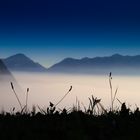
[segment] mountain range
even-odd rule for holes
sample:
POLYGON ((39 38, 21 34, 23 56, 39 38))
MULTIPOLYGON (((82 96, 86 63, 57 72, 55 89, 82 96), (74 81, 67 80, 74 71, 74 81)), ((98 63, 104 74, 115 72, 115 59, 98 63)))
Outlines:
POLYGON ((78 73, 95 74, 105 74, 110 72, 111 71, 112 71, 116 73, 123 73, 121 74, 128 73, 139 72, 140 70, 140 55, 132 56, 124 56, 119 54, 115 54, 111 56, 102 57, 98 57, 90 58, 87 57, 80 59, 67 58, 49 68, 48 67, 48 71, 53 72, 72 73, 78 73))
POLYGON ((128 55, 124 56, 119 54, 115 54, 110 56, 102 57, 98 57, 90 58, 86 57, 81 59, 67 58, 63 60, 56 64, 55 64, 48 68, 43 67, 43 66, 38 63, 35 62, 28 57, 23 54, 17 54, 4 59, 3 60, 3 61, 10 71, 18 71, 35 72, 39 72, 66 73, 82 73, 91 74, 89 73, 96 74, 107 73, 111 71, 126 73, 128 72, 132 73, 139 72, 140 70, 140 55, 130 56, 128 55))

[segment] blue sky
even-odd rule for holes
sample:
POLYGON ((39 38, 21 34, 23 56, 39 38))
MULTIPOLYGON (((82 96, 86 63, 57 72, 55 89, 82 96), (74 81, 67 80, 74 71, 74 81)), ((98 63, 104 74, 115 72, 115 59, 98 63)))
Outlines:
POLYGON ((140 54, 140 7, 139 9, 140 2, 136 0, 95 0, 40 0, 5 0, 0 2, 0 56, 5 57, 17 53, 24 53, 45 66, 49 66, 61 60, 66 57, 72 57, 76 58, 87 57, 110 55, 115 53, 135 55, 136 54, 140 54))

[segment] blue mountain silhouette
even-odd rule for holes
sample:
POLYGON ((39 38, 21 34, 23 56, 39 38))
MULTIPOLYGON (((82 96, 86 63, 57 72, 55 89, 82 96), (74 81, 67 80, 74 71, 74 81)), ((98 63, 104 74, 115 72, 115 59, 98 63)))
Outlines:
POLYGON ((41 65, 40 64, 35 62, 28 57, 23 54, 17 54, 12 56, 11 56, 5 59, 3 59, 3 61, 8 68, 12 71, 21 71, 25 72, 23 71, 32 72, 45 72, 46 70, 46 68, 41 65))
POLYGON ((67 58, 56 64, 52 66, 47 70, 50 72, 54 72, 71 73, 91 73, 95 74, 99 73, 107 73, 111 71, 114 71, 120 73, 120 72, 125 73, 129 72, 127 73, 139 72, 140 74, 140 55, 132 56, 127 56, 129 55, 124 56, 119 54, 114 54, 114 55, 103 57, 99 57, 89 58, 87 57, 80 59, 67 58))

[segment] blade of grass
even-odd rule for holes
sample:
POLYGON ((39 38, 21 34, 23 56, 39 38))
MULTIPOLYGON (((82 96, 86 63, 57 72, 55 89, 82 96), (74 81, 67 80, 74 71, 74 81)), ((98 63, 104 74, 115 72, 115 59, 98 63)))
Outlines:
POLYGON ((13 91, 18 102, 20 106, 20 107, 22 111, 22 105, 18 96, 14 88, 14 86, 12 82, 11 83, 11 87, 13 91))
POLYGON ((110 87, 111 99, 111 111, 113 111, 113 93, 112 80, 112 73, 110 71, 109 78, 109 83, 110 87))
POLYGON ((114 101, 115 101, 118 90, 118 86, 115 91, 114 97, 113 98, 113 102, 112 100, 114 106, 114 101))
POLYGON ((118 102, 122 105, 123 104, 117 97, 118 102))
POLYGON ((72 89, 72 86, 70 86, 70 88, 68 92, 55 104, 55 107, 62 102, 65 97, 69 94, 72 89))
POLYGON ((26 97, 26 111, 27 113, 28 105, 28 98, 29 88, 27 88, 26 97))

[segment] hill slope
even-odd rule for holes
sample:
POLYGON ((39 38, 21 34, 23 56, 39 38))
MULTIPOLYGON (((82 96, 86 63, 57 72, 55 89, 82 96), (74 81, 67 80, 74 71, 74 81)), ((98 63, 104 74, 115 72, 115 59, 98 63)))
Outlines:
POLYGON ((1 59, 0 62, 0 75, 11 75, 10 71, 9 71, 1 59))

